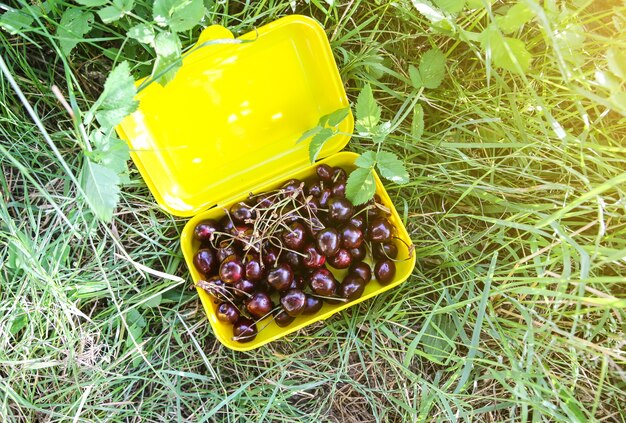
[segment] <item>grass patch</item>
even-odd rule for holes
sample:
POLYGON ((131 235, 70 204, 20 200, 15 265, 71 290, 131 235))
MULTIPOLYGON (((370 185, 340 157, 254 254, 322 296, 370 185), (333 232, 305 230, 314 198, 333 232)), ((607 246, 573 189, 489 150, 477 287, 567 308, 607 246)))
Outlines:
MULTIPOLYGON (((554 7, 529 3, 534 19, 507 36, 522 41, 533 58, 527 71, 519 74, 498 68, 476 36, 506 13, 506 3, 464 9, 445 29, 415 9, 420 2, 355 1, 329 6, 327 2, 296 2, 295 12, 315 17, 324 25, 352 102, 366 83, 371 85, 385 119, 392 119, 404 103, 418 97, 424 112, 423 136, 414 138, 416 121, 406 118, 385 144, 404 161, 412 181, 403 187, 385 184, 416 245, 417 266, 409 281, 396 289, 252 353, 236 353, 221 347, 214 337, 190 283, 177 240, 185 221, 160 211, 134 166, 111 225, 99 225, 76 188, 82 153, 71 120, 50 89, 54 83, 84 111, 98 95, 112 66, 126 59, 138 77, 150 74, 151 52, 129 42, 118 24, 103 24, 96 16, 93 31, 66 57, 60 54, 56 28, 66 4, 60 2, 17 34, 0 33, 0 50, 8 71, 37 115, 33 120, 4 75, 0 82, 0 229, 0 415, 3 421, 177 420, 466 421, 622 421, 624 417, 625 366, 626 236, 624 166, 626 123, 616 92, 624 91, 624 80, 612 87, 598 82, 598 72, 611 72, 605 58, 610 48, 625 53, 626 6, 618 2, 576 1, 554 7), (446 76, 438 89, 414 89, 408 68, 434 46, 446 55, 446 76)), ((220 23, 239 34, 293 12, 290 2, 206 2, 205 24, 220 23)), ((360 153, 371 147, 370 141, 354 139, 348 147, 360 153)), ((180 34, 184 46, 191 45, 197 29, 180 34)), ((137 0, 136 9, 149 6, 137 0)))

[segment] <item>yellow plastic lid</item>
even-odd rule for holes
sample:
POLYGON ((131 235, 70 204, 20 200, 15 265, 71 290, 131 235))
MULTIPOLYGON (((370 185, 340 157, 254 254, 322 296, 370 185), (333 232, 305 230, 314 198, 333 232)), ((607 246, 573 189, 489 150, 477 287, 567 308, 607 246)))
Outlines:
MULTIPOLYGON (((188 217, 247 192, 309 165, 308 141, 295 144, 303 132, 315 126, 322 116, 349 105, 325 32, 317 22, 304 16, 292 15, 278 20, 240 37, 241 43, 219 43, 199 46, 209 40, 234 38, 224 26, 210 26, 203 31, 194 50, 183 59, 183 64, 172 81, 164 87, 156 83, 150 84, 138 94, 139 108, 117 127, 118 134, 129 143, 132 158, 158 203, 171 214, 188 217)), ((353 130, 353 118, 351 114, 339 126, 340 133, 326 143, 319 157, 326 157, 342 149, 348 141, 353 130)))

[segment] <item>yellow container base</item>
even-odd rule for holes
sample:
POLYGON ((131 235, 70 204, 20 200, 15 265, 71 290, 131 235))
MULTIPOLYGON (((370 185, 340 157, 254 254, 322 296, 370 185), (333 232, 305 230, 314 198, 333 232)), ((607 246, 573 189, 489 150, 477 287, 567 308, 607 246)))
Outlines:
MULTIPOLYGON (((334 314, 397 286, 409 277, 415 265, 415 257, 413 253, 410 258, 406 245, 412 245, 410 238, 396 210, 378 176, 376 175, 377 194, 381 197, 382 203, 391 210, 390 220, 397 229, 397 236, 402 241, 397 241, 399 252, 395 278, 389 285, 381 285, 374 279, 369 282, 362 297, 349 303, 333 305, 325 304, 321 310, 315 315, 297 317, 293 323, 287 327, 282 328, 275 324, 270 316, 257 324, 258 329, 265 327, 253 341, 242 343, 232 339, 232 325, 221 322, 216 317, 216 311, 217 305, 212 297, 203 290, 198 287, 198 293, 215 335, 225 346, 234 350, 243 351, 252 350, 296 331, 313 323, 327 319, 334 314)), ((228 208, 236 202, 247 199, 247 193, 229 203, 196 215, 185 225, 181 238, 181 244, 185 260, 193 278, 194 283, 202 278, 193 265, 193 256, 199 247, 199 243, 193 236, 195 226, 201 221, 207 219, 218 219, 224 216, 223 208, 228 208)), ((259 188, 255 193, 259 193, 280 187, 287 179, 294 178, 305 180, 315 175, 315 167, 322 163, 343 168, 350 172, 355 168, 354 162, 358 155, 350 152, 339 152, 307 168, 285 176, 281 180, 259 188)), ((342 280, 345 271, 338 271, 329 267, 337 277, 338 281, 342 280)))

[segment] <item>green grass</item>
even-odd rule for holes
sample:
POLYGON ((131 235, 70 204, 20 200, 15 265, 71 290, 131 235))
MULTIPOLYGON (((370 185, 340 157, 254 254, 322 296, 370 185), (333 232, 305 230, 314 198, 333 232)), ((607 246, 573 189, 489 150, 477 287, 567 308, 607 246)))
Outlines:
MULTIPOLYGON (((193 290, 177 240, 185 221, 160 211, 134 166, 111 225, 98 224, 75 185, 83 156, 70 119, 50 89, 55 83, 85 111, 95 98, 114 63, 128 59, 138 77, 149 73, 150 54, 129 46, 118 27, 95 20, 95 29, 67 60, 53 48, 63 2, 23 34, 0 34, 0 54, 37 116, 32 120, 5 76, 0 81, 0 391, 1 421, 439 421, 624 421, 626 384, 626 180, 626 119, 609 101, 610 92, 593 81, 610 46, 626 55, 626 6, 619 2, 574 1, 560 17, 546 12, 511 36, 524 41, 534 60, 525 75, 512 74, 487 64, 479 42, 436 30, 408 1, 355 1, 329 6, 326 2, 297 3, 296 12, 315 17, 326 27, 349 96, 353 102, 364 83, 370 83, 387 119, 393 118, 404 102, 419 94, 409 85, 408 70, 429 47, 439 47, 447 56, 447 75, 441 87, 419 93, 425 111, 425 132, 419 140, 412 137, 410 117, 388 139, 387 146, 403 158, 412 178, 409 186, 386 185, 417 247, 417 265, 411 278, 400 287, 251 353, 239 353, 223 348, 214 337, 193 290), (578 26, 584 41, 572 51, 563 45, 558 31, 578 26)), ((238 34, 292 12, 288 1, 235 2, 208 2, 207 24, 220 23, 238 34)), ((458 17, 459 28, 478 32, 494 18, 483 8, 458 17)), ((369 141, 353 139, 348 148, 360 153, 369 147, 369 141)), ((186 46, 197 36, 197 30, 185 35, 186 46)))

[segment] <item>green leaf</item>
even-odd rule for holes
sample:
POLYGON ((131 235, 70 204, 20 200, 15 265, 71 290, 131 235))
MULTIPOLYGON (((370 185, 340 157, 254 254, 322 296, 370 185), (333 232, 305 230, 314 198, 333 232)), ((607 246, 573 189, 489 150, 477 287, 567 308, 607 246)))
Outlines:
POLYGON ((411 0, 412 3, 416 10, 426 17, 430 21, 433 26, 448 30, 454 29, 454 21, 440 10, 434 6, 430 1, 426 0, 411 0))
POLYGON ((621 81, 610 72, 596 71, 595 75, 595 79, 598 84, 603 87, 610 91, 619 90, 621 86, 621 81))
POLYGON ((309 145, 309 152, 310 162, 314 163, 323 147, 325 142, 334 135, 332 129, 328 128, 322 128, 312 139, 309 145))
POLYGON ((415 141, 421 139, 424 129, 424 113, 423 108, 421 104, 417 103, 415 106, 413 113, 412 125, 412 129, 411 134, 415 141))
POLYGON ((102 165, 93 162, 87 157, 84 162, 80 178, 81 187, 85 193, 87 202, 98 219, 107 223, 112 220, 113 212, 119 200, 119 177, 114 171, 102 165))
POLYGON ((319 120, 318 121, 318 126, 322 127, 322 128, 326 126, 329 118, 330 116, 330 114, 326 114, 326 115, 321 116, 319 120))
POLYGON ((118 20, 127 14, 131 12, 134 5, 134 0, 113 0, 112 5, 105 7, 97 12, 99 16, 103 23, 110 23, 118 20))
POLYGON ((103 91, 94 106, 96 109, 95 117, 103 128, 108 129, 112 128, 119 124, 125 117, 137 109, 138 103, 134 98, 137 91, 127 62, 122 62, 113 70, 106 80, 103 91))
POLYGON ((97 7, 102 6, 108 3, 108 0, 75 0, 78 4, 89 7, 97 7))
POLYGON ((491 24, 481 35, 481 45, 485 50, 488 58, 491 57, 491 60, 496 67, 505 69, 515 73, 522 73, 527 71, 530 65, 531 59, 531 55, 526 49, 524 43, 520 40, 502 36, 496 27, 491 24))
POLYGON ((189 30, 199 24, 204 15, 205 10, 204 5, 202 0, 155 0, 153 8, 153 16, 154 20, 158 25, 163 26, 169 25, 170 29, 174 32, 180 32, 189 30))
POLYGON ((381 112, 380 106, 375 101, 370 85, 366 85, 361 91, 358 96, 356 106, 357 124, 368 132, 371 132, 380 120, 381 112))
POLYGON ((372 169, 364 168, 358 168, 352 172, 349 177, 346 186, 346 197, 355 205, 363 204, 370 200, 374 195, 376 191, 376 184, 372 169))
POLYGON ((465 0, 433 0, 434 5, 443 10, 449 13, 454 14, 460 12, 463 8, 465 4, 465 0))
POLYGON ((112 131, 108 136, 99 131, 93 131, 90 137, 93 144, 96 149, 93 153, 93 157, 101 164, 114 171, 119 175, 128 173, 127 161, 130 159, 130 155, 128 145, 123 141, 116 137, 112 131))
MULTIPOLYGON (((486 5, 483 4, 483 0, 467 0, 467 5, 469 9, 477 9, 482 8, 486 5)), ((491 3, 491 1, 487 2, 490 3, 491 3)))
POLYGON ((149 308, 158 307, 161 303, 162 299, 162 295, 158 294, 149 300, 145 302, 140 305, 144 308, 149 308))
POLYGON ((74 289, 77 296, 89 298, 89 294, 97 294, 93 296, 98 296, 97 293, 107 291, 107 285, 105 282, 93 281, 88 281, 74 285, 74 289))
POLYGON ((391 121, 386 121, 381 124, 376 126, 372 134, 372 138, 374 142, 379 144, 382 143, 391 132, 391 121))
POLYGON ((424 351, 428 356, 427 358, 432 360, 441 364, 449 357, 450 353, 454 348, 456 338, 458 334, 453 320, 447 315, 436 314, 429 325, 428 325, 420 342, 424 351))
POLYGON ((626 116, 626 91, 616 91, 611 95, 610 100, 612 104, 618 112, 619 111, 622 115, 626 116))
POLYGON ((21 330, 26 327, 29 321, 29 315, 21 309, 17 309, 19 310, 16 317, 14 317, 10 327, 9 332, 11 335, 15 335, 21 330))
POLYGON ((377 166, 382 176, 391 181, 398 184, 405 184, 409 182, 409 175, 404 165, 397 156, 396 154, 390 152, 380 151, 377 155, 377 166))
POLYGON ((126 317, 126 321, 129 326, 134 325, 141 328, 146 327, 147 323, 145 319, 142 315, 136 308, 132 308, 127 312, 126 317))
POLYGON ((617 47, 612 47, 608 49, 606 54, 607 62, 609 68, 612 73, 619 77, 624 81, 626 81, 626 50, 622 51, 618 51, 617 47))
POLYGON ((141 344, 142 340, 143 327, 135 324, 131 324, 133 325, 129 325, 129 331, 128 336, 126 340, 125 345, 127 349, 134 347, 133 338, 137 344, 141 344))
POLYGON ((323 127, 321 126, 316 126, 304 132, 301 136, 296 142, 296 144, 297 144, 315 135, 323 129, 323 127))
POLYGON ((162 85, 165 85, 173 79, 177 71, 181 65, 181 43, 176 33, 162 32, 155 37, 155 50, 157 54, 157 58, 154 65, 152 76, 158 82, 162 85))
POLYGON ((129 29, 127 33, 128 37, 136 40, 144 44, 154 44, 155 34, 154 28, 150 25, 146 24, 137 24, 129 29))
POLYGON ((560 50, 561 54, 565 60, 580 67, 587 59, 583 48, 585 43, 585 28, 581 25, 568 24, 564 27, 555 32, 554 38, 556 42, 556 46, 560 50))
POLYGON ((369 129, 364 126, 361 122, 357 121, 355 124, 355 128, 359 135, 366 136, 370 135, 369 129))
POLYGON ((441 83, 445 75, 445 55, 438 49, 431 49, 423 54, 420 60, 419 69, 419 73, 424 87, 432 89, 437 88, 441 83))
POLYGON ((31 16, 24 12, 18 9, 6 11, 0 18, 0 27, 1 27, 12 35, 24 30, 25 29, 30 29, 33 19, 31 16))
POLYGON ((362 168, 373 168, 376 163, 376 153, 373 151, 366 151, 366 152, 359 156, 355 161, 355 165, 362 168))
POLYGON ((532 19, 534 15, 525 3, 517 3, 508 10, 504 16, 496 16, 495 19, 497 25, 503 33, 510 34, 518 30, 526 23, 532 19))
POLYGON ((423 83, 419 71, 414 65, 410 65, 409 68, 409 76, 413 87, 418 89, 422 87, 423 83))
POLYGON ((67 56, 69 56, 70 52, 76 46, 78 42, 84 40, 84 35, 88 33, 92 28, 94 17, 93 13, 89 12, 84 12, 78 8, 67 8, 62 16, 58 27, 57 28, 57 35, 62 53, 67 56))
POLYGON ((10 269, 28 271, 29 267, 29 257, 33 251, 33 240, 24 232, 17 230, 15 239, 10 239, 8 243, 8 258, 5 263, 10 269))
POLYGON ((345 108, 339 109, 332 113, 328 116, 328 124, 333 127, 334 127, 340 124, 348 115, 350 110, 348 106, 345 108))
POLYGON ((363 60, 361 64, 368 75, 375 80, 379 80, 388 70, 383 64, 384 58, 382 55, 374 53, 363 60))

